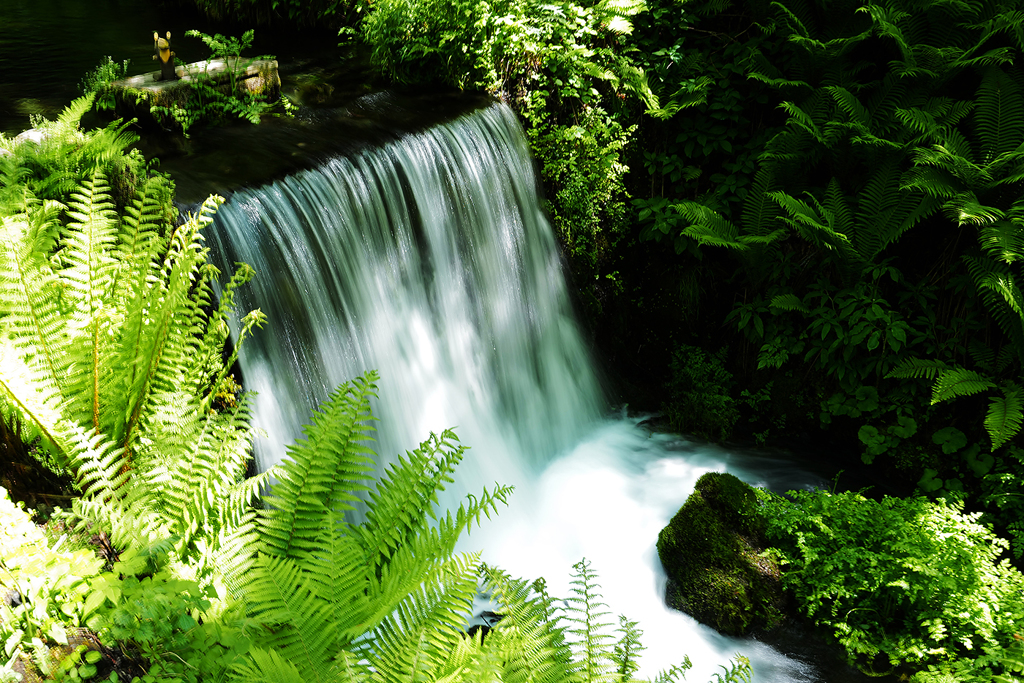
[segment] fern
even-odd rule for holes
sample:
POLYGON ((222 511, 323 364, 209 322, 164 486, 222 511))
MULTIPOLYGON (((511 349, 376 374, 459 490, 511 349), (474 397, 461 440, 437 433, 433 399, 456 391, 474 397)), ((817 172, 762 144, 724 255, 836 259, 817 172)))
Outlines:
POLYGON ((933 388, 931 403, 935 404, 955 397, 966 396, 984 392, 996 386, 991 380, 977 372, 959 368, 952 368, 940 372, 936 378, 933 388))
POLYGON ((993 451, 1014 438, 1020 431, 1024 418, 1024 391, 1014 383, 1007 383, 1003 388, 1003 397, 996 396, 990 397, 989 409, 985 419, 985 427, 991 439, 993 451))
POLYGON ((612 637, 608 632, 610 624, 602 620, 609 614, 602 610, 607 606, 600 602, 595 573, 590 568, 590 563, 583 559, 574 566, 574 576, 571 582, 572 592, 567 599, 567 619, 571 625, 567 632, 574 637, 573 649, 579 662, 581 678, 584 683, 597 683, 614 680, 615 661, 611 655, 609 644, 612 637))

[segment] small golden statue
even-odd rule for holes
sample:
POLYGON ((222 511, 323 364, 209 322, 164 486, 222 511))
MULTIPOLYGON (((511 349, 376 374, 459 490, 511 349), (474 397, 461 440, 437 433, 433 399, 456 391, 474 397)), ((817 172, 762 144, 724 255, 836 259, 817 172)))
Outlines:
POLYGON ((168 80, 178 80, 174 65, 174 59, 175 53, 170 50, 169 40, 171 37, 171 31, 166 31, 166 38, 160 38, 157 32, 153 33, 155 54, 153 59, 159 62, 160 68, 160 74, 155 80, 161 81, 168 80))

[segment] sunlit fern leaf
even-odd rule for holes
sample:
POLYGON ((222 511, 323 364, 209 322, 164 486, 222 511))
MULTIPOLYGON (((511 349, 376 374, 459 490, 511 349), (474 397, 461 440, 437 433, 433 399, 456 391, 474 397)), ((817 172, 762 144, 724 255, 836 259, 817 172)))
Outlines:
MULTIPOLYGON (((380 681, 413 680, 417 674, 428 674, 422 680, 434 680, 452 674, 444 668, 449 662, 449 653, 456 643, 464 637, 461 631, 477 588, 476 576, 477 556, 451 558, 428 575, 396 605, 394 610, 383 619, 373 631, 372 647, 363 650, 380 681)), ((403 567, 397 566, 387 571, 401 571, 403 567)))
POLYGON ((484 585, 502 607, 503 618, 495 625, 487 638, 487 643, 505 654, 507 660, 504 666, 503 679, 509 683, 557 682, 578 680, 573 671, 575 667, 571 650, 566 640, 565 629, 559 613, 552 606, 553 601, 544 592, 539 592, 527 581, 510 577, 507 573, 493 567, 485 567, 483 573, 484 585))
MULTIPOLYGON (((230 335, 229 317, 234 308, 234 296, 237 289, 251 280, 256 272, 247 264, 240 264, 228 282, 223 285, 219 294, 217 307, 209 314, 202 339, 195 349, 192 364, 186 380, 189 384, 189 391, 195 395, 204 396, 203 408, 208 410, 214 401, 216 392, 237 359, 237 344, 232 344, 232 353, 227 359, 223 359, 223 349, 230 335)), ((251 312, 243 318, 236 339, 242 340, 251 335, 254 328, 261 326, 266 319, 261 312, 251 312)))
POLYGON ((578 663, 581 680, 585 683, 601 683, 615 681, 615 663, 612 657, 613 645, 610 622, 604 620, 609 614, 604 603, 600 601, 600 589, 596 582, 596 573, 591 570, 589 562, 585 559, 575 565, 570 594, 566 599, 566 618, 570 625, 567 631, 571 638, 570 643, 578 663))
POLYGON ((991 440, 993 451, 1012 439, 1020 432, 1024 416, 1024 393, 1018 385, 1008 382, 1003 388, 1003 396, 996 396, 990 397, 990 404, 985 420, 985 426, 991 440))
POLYGON ((0 344, 0 411, 8 420, 16 416, 23 425, 23 437, 28 444, 39 437, 41 447, 51 455, 59 466, 68 468, 73 467, 75 452, 75 441, 69 433, 69 425, 64 418, 56 389, 50 383, 49 376, 23 361, 20 350, 6 344, 0 344))
POLYGON ((1024 224, 1008 220, 997 220, 982 227, 979 237, 982 247, 992 256, 1008 264, 1024 259, 1024 224))
POLYGON ((720 665, 723 670, 722 674, 715 673, 715 683, 752 683, 753 679, 753 671, 747 658, 741 655, 737 654, 734 660, 730 662, 728 667, 720 665))
POLYGON ((304 437, 288 449, 289 459, 279 474, 278 482, 267 497, 268 508, 261 510, 261 534, 264 540, 264 551, 277 556, 300 558, 316 551, 324 508, 340 511, 352 509, 358 492, 367 490, 366 483, 373 470, 372 452, 367 446, 373 431, 369 399, 376 395, 376 373, 371 372, 337 388, 313 415, 313 423, 303 428, 304 437))
POLYGON ((370 673, 366 668, 365 662, 359 660, 357 656, 346 650, 341 650, 334 659, 332 667, 332 671, 333 683, 362 683, 368 679, 370 673))
POLYGON ((629 619, 624 615, 619 615, 619 626, 617 630, 620 636, 614 647, 612 654, 616 672, 622 681, 628 682, 634 680, 632 675, 639 670, 639 660, 645 648, 642 644, 641 639, 643 632, 639 627, 639 623, 629 619))
POLYGON ((308 679, 304 677, 293 663, 282 657, 276 650, 253 647, 248 652, 250 659, 241 664, 234 672, 234 683, 307 683, 308 679))
POLYGON ((136 439, 140 422, 146 415, 152 392, 175 392, 192 360, 202 314, 202 300, 196 300, 209 285, 197 277, 205 262, 206 252, 201 245, 200 230, 211 223, 213 215, 223 199, 214 195, 204 202, 198 214, 189 216, 185 222, 174 228, 165 250, 145 284, 134 292, 128 304, 129 317, 126 322, 120 360, 129 371, 127 375, 123 416, 112 434, 120 443, 131 444, 136 439))
POLYGON ((162 251, 165 244, 164 233, 170 230, 168 211, 172 190, 167 179, 162 176, 154 175, 143 180, 135 197, 125 208, 120 221, 117 247, 119 270, 113 293, 126 300, 147 284, 146 279, 151 275, 157 254, 162 251))
POLYGON ((317 593, 316 586, 301 564, 293 559, 260 553, 250 569, 252 574, 243 594, 251 616, 266 626, 266 630, 256 644, 261 647, 275 648, 293 664, 308 681, 330 681, 331 664, 336 650, 337 636, 332 604, 317 593))
POLYGON ((100 382, 112 359, 112 326, 118 322, 111 319, 107 303, 117 271, 117 262, 113 256, 117 237, 116 216, 105 177, 98 171, 94 171, 92 177, 83 181, 78 192, 72 194, 69 204, 70 221, 64 229, 61 278, 65 288, 65 304, 71 313, 66 322, 70 334, 76 338, 76 349, 80 355, 67 364, 64 375, 73 418, 80 422, 91 424, 97 432, 100 428, 100 382))
POLYGON ((401 456, 379 476, 377 487, 370 491, 366 523, 359 525, 358 531, 360 538, 375 569, 387 563, 393 552, 410 538, 422 532, 435 514, 434 509, 438 502, 437 493, 443 490, 446 483, 453 482, 452 474, 462 458, 466 449, 458 443, 454 433, 446 431, 439 436, 433 435, 416 449, 401 456))
POLYGON ((1000 220, 1006 215, 998 208, 981 204, 974 192, 963 192, 956 195, 942 205, 943 211, 950 219, 961 225, 985 226, 1000 220))
POLYGON ((942 401, 957 397, 972 395, 990 390, 996 386, 988 377, 977 372, 961 368, 954 368, 941 371, 937 376, 933 386, 931 404, 936 404, 942 401))
POLYGON ((667 669, 660 672, 651 680, 651 683, 673 683, 685 680, 686 675, 686 671, 693 667, 688 657, 685 657, 683 663, 678 665, 674 665, 667 669))
POLYGON ((179 393, 161 396, 147 425, 148 440, 160 447, 153 449, 144 446, 137 455, 140 464, 145 461, 143 485, 152 498, 154 506, 166 521, 171 532, 179 538, 179 554, 185 558, 197 558, 197 541, 216 536, 224 529, 239 525, 245 512, 253 503, 260 486, 268 483, 268 474, 264 473, 250 480, 245 479, 253 433, 249 424, 248 399, 244 395, 234 409, 218 411, 203 410, 200 405, 200 397, 193 394, 179 393))

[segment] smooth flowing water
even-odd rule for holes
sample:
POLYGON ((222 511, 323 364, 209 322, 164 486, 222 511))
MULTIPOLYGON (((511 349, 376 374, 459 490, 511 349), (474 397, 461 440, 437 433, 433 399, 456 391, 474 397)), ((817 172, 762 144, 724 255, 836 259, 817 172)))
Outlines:
POLYGON ((462 542, 465 549, 483 549, 485 559, 525 578, 545 577, 553 595, 566 595, 572 565, 585 556, 599 574, 609 611, 638 620, 645 633, 644 673, 649 676, 689 655, 695 666, 687 680, 703 681, 737 651, 753 659, 757 682, 825 680, 815 666, 786 657, 757 642, 726 638, 663 605, 664 577, 655 550, 657 534, 684 501, 702 472, 728 470, 753 483, 781 489, 813 483, 814 478, 762 457, 733 453, 645 430, 635 417, 609 415, 599 376, 575 322, 554 238, 542 211, 533 166, 520 127, 509 109, 496 104, 456 120, 254 190, 238 191, 222 209, 208 236, 226 269, 239 260, 251 264, 259 274, 240 301, 239 311, 261 306, 271 322, 243 348, 242 363, 246 386, 257 391, 255 422, 269 433, 257 446, 262 467, 280 460, 316 405, 338 384, 369 369, 380 370, 380 398, 374 409, 381 421, 377 449, 382 458, 412 448, 430 432, 453 426, 469 450, 447 504, 496 481, 518 487, 508 509, 462 542))

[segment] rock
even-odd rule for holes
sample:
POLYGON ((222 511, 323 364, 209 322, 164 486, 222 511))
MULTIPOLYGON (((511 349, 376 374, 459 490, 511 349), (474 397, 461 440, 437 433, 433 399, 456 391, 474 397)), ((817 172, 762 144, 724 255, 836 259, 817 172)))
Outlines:
POLYGON ((659 556, 669 578, 666 599, 669 605, 728 635, 745 635, 756 630, 770 630, 783 621, 784 594, 778 562, 763 551, 768 547, 763 537, 763 526, 757 515, 758 499, 754 489, 730 474, 708 473, 699 478, 694 491, 667 526, 660 532, 657 545, 659 556))

